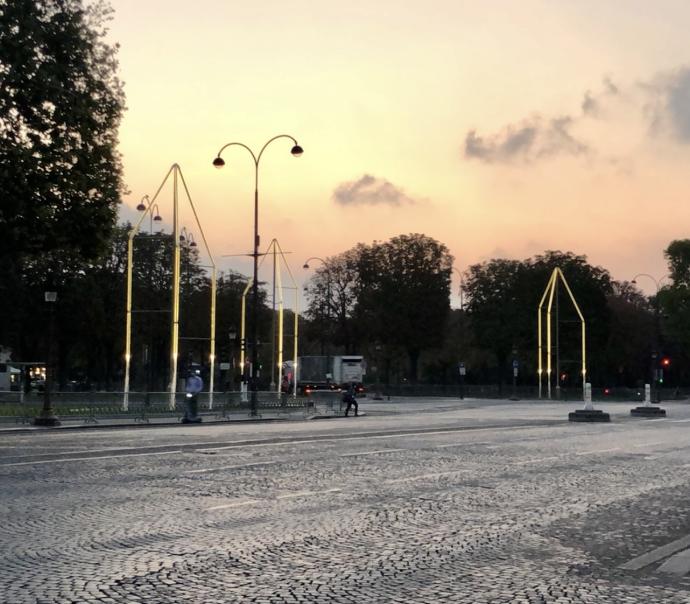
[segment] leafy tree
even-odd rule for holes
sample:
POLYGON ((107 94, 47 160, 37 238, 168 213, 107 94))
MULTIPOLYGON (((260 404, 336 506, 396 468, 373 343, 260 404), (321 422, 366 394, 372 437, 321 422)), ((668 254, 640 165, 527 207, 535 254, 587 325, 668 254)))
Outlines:
POLYGON ((4 262, 24 256, 58 252, 91 259, 104 251, 115 223, 116 208, 122 189, 120 157, 116 149, 117 131, 124 105, 124 95, 117 73, 116 48, 105 43, 105 25, 110 13, 107 3, 99 2, 85 6, 83 0, 0 0, 0 195, 0 258, 4 262))
POLYGON ((305 292, 308 303, 306 314, 310 321, 305 330, 306 335, 310 340, 322 343, 324 339, 332 341, 334 345, 343 347, 347 353, 354 353, 356 344, 356 325, 353 319, 353 315, 357 300, 358 265, 360 246, 326 259, 326 264, 319 266, 305 288, 305 292))
POLYGON ((427 349, 441 347, 449 310, 450 284, 453 259, 445 245, 423 234, 398 235, 384 243, 375 242, 370 246, 359 246, 358 253, 357 303, 354 314, 357 324, 364 330, 369 340, 377 341, 389 348, 397 348, 405 352, 409 360, 409 375, 411 381, 416 382, 418 377, 418 365, 421 352, 427 349))
POLYGON ((499 383, 503 382, 505 365, 513 349, 525 350, 524 323, 531 325, 535 322, 528 314, 529 302, 524 298, 531 297, 525 289, 526 264, 513 260, 497 259, 469 267, 465 277, 464 288, 469 299, 466 309, 476 342, 482 348, 491 352, 494 356, 494 362, 498 370, 499 383))
POLYGON ((669 275, 673 283, 674 287, 690 287, 690 239, 685 239, 681 240, 673 240, 664 251, 664 256, 668 263, 669 275))
MULTIPOLYGON (((599 379, 602 375, 605 345, 608 339, 610 314, 606 298, 612 291, 610 275, 602 268, 589 265, 584 257, 568 252, 548 251, 525 261, 495 260, 470 267, 464 286, 469 298, 468 311, 477 343, 494 354, 499 380, 503 380, 509 369, 508 362, 510 354, 515 350, 523 368, 521 375, 536 375, 537 327, 537 311, 539 303, 554 268, 559 267, 563 272, 587 322, 589 367, 599 379)), ((573 385, 578 385, 579 367, 580 328, 579 318, 560 286, 559 314, 560 348, 564 351, 574 351, 569 360, 564 357, 562 367, 567 368, 573 385)))

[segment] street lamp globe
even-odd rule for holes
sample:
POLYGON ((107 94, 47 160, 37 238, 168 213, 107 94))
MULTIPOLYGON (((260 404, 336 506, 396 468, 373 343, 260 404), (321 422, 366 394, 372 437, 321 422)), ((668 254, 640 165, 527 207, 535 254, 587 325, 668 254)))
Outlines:
POLYGON ((291 152, 291 154, 296 157, 300 157, 303 153, 303 149, 300 145, 296 144, 292 147, 291 152))
POLYGON ((308 263, 305 263, 303 266, 304 269, 308 269, 310 268, 308 263))
POLYGON ((217 156, 213 161, 213 166, 219 169, 225 166, 225 161, 219 156, 217 156))

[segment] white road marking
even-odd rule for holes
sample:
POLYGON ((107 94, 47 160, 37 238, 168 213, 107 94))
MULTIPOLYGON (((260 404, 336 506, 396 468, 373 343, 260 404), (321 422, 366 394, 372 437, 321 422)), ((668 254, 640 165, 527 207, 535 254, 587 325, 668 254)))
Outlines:
POLYGON ((259 503, 259 500, 244 500, 242 501, 220 505, 207 508, 206 507, 206 511, 211 511, 224 509, 233 508, 259 503))
POLYGON ((611 452, 620 450, 620 447, 615 447, 613 448, 587 451, 583 452, 579 452, 575 453, 575 455, 580 456, 594 454, 611 452))
POLYGON ((404 482, 420 480, 428 478, 432 478, 447 475, 451 475, 465 473, 467 472, 463 470, 459 470, 457 471, 451 471, 419 475, 407 477, 396 479, 392 479, 384 481, 387 484, 399 483, 404 482))
POLYGON ((638 570, 656 562, 690 546, 690 534, 686 536, 650 551, 627 562, 619 566, 619 568, 629 570, 638 570))
MULTIPOLYGON (((338 492, 342 492, 340 488, 333 488, 321 491, 302 491, 281 495, 274 498, 277 500, 281 500, 304 497, 338 492)), ((254 499, 243 500, 226 504, 223 504, 206 508, 205 511, 211 511, 234 508, 261 503, 269 503, 271 499, 260 500, 254 499)))
MULTIPOLYGON (((490 444, 490 441, 481 441, 479 442, 470 442, 454 443, 438 445, 434 445, 433 448, 444 448, 464 446, 481 445, 490 444)), ((495 447, 486 447, 489 448, 497 448, 495 447)))
POLYGON ((269 461, 256 462, 252 462, 244 464, 239 464, 227 466, 219 466, 211 468, 189 470, 182 473, 186 474, 200 474, 219 471, 259 466, 263 466, 281 463, 281 460, 267 460, 269 461))
POLYGON ((287 494, 279 496, 275 499, 288 499, 308 496, 324 494, 337 492, 341 492, 341 489, 337 488, 334 488, 321 491, 304 491, 287 494))
POLYGON ((369 451, 362 452, 346 453, 340 455, 340 457, 351 457, 371 455, 388 453, 404 451, 409 451, 413 449, 401 448, 397 449, 389 449, 369 451))
POLYGON ((690 422, 690 419, 683 419, 679 420, 669 420, 670 423, 686 423, 690 422))
POLYGON ((658 442, 646 443, 631 445, 635 448, 640 448, 644 447, 653 446, 661 444, 665 444, 665 442, 663 441, 656 441, 658 442))
POLYGON ((532 459, 523 461, 515 462, 514 461, 512 465, 524 465, 532 463, 537 463, 545 461, 554 460, 562 458, 562 456, 550 456, 552 457, 548 457, 532 459))
POLYGON ((181 449, 171 451, 138 453, 104 456, 100 456, 77 458, 47 460, 33 461, 17 462, 5 464, 0 464, 0 468, 10 466, 37 465, 55 463, 65 463, 79 461, 85 461, 109 459, 127 457, 149 456, 158 455, 164 455, 182 453, 181 449))

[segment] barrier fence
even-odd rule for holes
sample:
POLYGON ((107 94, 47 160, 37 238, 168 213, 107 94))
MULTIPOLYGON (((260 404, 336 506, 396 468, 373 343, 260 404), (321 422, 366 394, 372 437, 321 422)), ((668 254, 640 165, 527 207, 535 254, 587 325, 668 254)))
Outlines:
MULTIPOLYGON (((101 419, 129 418, 144 421, 154 418, 180 418, 184 415, 187 403, 185 393, 177 393, 174 408, 170 409, 170 396, 168 392, 129 392, 128 410, 123 410, 123 392, 51 392, 51 404, 56 416, 65 419, 84 419, 85 423, 97 423, 101 419)), ((252 410, 251 393, 234 392, 214 393, 213 408, 209 406, 209 392, 201 392, 197 397, 197 408, 200 415, 213 415, 220 419, 235 415, 246 415, 252 410)), ((18 422, 27 423, 39 414, 43 406, 43 393, 32 393, 21 396, 19 392, 0 392, 0 418, 9 419, 13 418, 18 422)), ((274 392, 257 392, 257 410, 260 414, 270 412, 275 414, 301 412, 305 414, 318 412, 315 400, 307 397, 295 397, 287 395, 279 395, 274 392)))
MULTIPOLYGON (((185 411, 185 393, 177 393, 174 408, 170 409, 168 392, 130 392, 128 410, 123 410, 123 392, 68 392, 56 391, 51 393, 51 402, 56 415, 62 418, 83 418, 85 422, 97 423, 99 419, 130 418, 146 421, 150 418, 181 417, 185 411)), ((480 399, 510 399, 513 395, 516 400, 537 400, 537 387, 517 387, 514 391, 510 386, 486 385, 444 385, 407 384, 390 386, 368 386, 366 398, 360 402, 394 400, 402 398, 436 397, 480 399)), ((276 414, 302 412, 304 416, 341 414, 344 408, 341 391, 317 391, 305 395, 295 396, 262 391, 257 393, 257 410, 259 414, 272 412, 276 414)), ((210 408, 208 391, 198 394, 198 412, 204 415, 211 414, 220 419, 251 412, 251 392, 214 392, 214 407, 210 408)), ((39 414, 43 405, 43 395, 40 391, 24 394, 14 391, 0 391, 0 419, 28 422, 39 414)), ((644 400, 644 388, 592 388, 593 400, 597 402, 640 402, 644 400)), ((660 401, 687 400, 690 396, 690 389, 665 388, 660 391, 660 401)), ((554 397, 551 401, 574 402, 582 401, 582 390, 577 388, 562 388, 559 400, 554 397)))

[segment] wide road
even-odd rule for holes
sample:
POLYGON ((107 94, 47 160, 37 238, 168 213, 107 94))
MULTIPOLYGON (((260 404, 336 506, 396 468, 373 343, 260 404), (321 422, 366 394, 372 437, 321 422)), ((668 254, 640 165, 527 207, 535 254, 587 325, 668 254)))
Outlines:
POLYGON ((413 603, 690 603, 690 404, 666 404, 668 419, 642 420, 628 417, 630 405, 605 405, 614 420, 609 424, 572 424, 565 421, 572 404, 438 400, 362 404, 366 417, 313 421, 28 432, 0 431, 0 603, 228 603, 232 602, 413 603))

